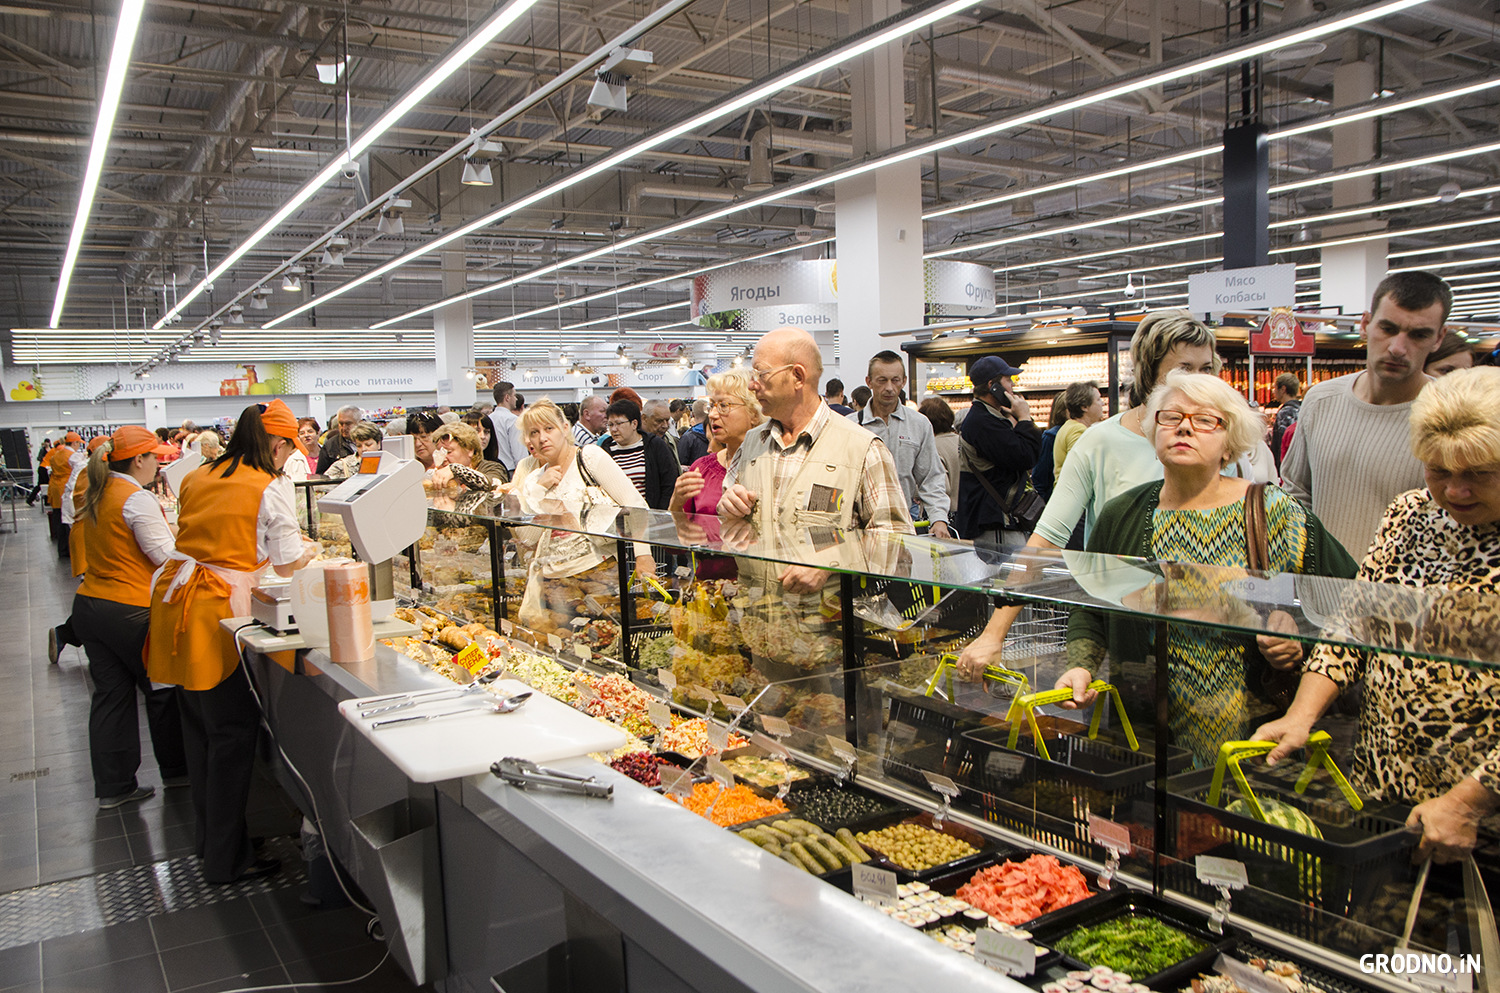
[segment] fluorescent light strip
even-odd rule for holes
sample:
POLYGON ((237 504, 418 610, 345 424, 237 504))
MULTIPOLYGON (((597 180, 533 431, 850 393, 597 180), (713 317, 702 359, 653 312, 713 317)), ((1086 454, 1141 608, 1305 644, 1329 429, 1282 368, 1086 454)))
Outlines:
POLYGON ((963 245, 924 254, 924 259, 939 258, 1069 233, 1167 214, 1191 211, 1223 203, 1223 197, 1214 197, 1191 202, 1167 205, 1060 227, 1049 228, 989 241, 963 245))
POLYGON ((1442 246, 1405 251, 1390 252, 1389 258, 1431 254, 1491 246, 1500 244, 1500 238, 1466 242, 1458 245, 1442 246))
POLYGON ((690 306, 691 300, 684 300, 653 307, 622 311, 599 318, 563 326, 560 330, 575 330, 616 321, 630 319, 639 315, 645 315, 690 306))
MULTIPOLYGON (((1160 242, 1133 245, 1087 253, 1063 259, 1055 259, 1036 261, 998 268, 994 270, 997 275, 1026 269, 1050 267, 1138 252, 1189 244, 1220 237, 1222 232, 1208 233, 1160 242)), ((1182 266, 1195 263, 1177 263, 1182 266)))
POLYGON ((1370 234, 1271 249, 1270 254, 1285 254, 1298 251, 1311 250, 1382 240, 1388 240, 1479 225, 1487 225, 1496 223, 1495 218, 1484 218, 1471 221, 1454 221, 1443 224, 1381 232, 1370 234))
POLYGON ((143 14, 145 0, 123 0, 119 16, 108 69, 100 99, 99 111, 81 186, 78 204, 59 276, 57 289, 49 324, 55 329, 60 322, 73 274, 93 207, 124 86, 134 44, 143 14))
POLYGON ((722 262, 614 288, 555 304, 537 308, 518 314, 496 319, 475 325, 475 330, 486 329, 570 307, 677 280, 690 278, 707 272, 832 242, 833 237, 828 237, 740 257, 722 262))
POLYGON ((152 327, 158 330, 180 313, 245 255, 279 227, 336 176, 341 174, 345 165, 361 154, 452 75, 467 64, 475 55, 539 1, 537 0, 513 0, 508 6, 495 12, 458 47, 453 50, 353 141, 348 149, 327 163, 248 239, 240 244, 152 327))
MULTIPOLYGON (((1103 171, 933 210, 922 215, 925 220, 977 210, 1029 196, 1035 196, 1200 159, 1222 152, 1222 145, 1211 145, 1187 151, 1163 156, 1103 171)), ((1273 129, 1266 137, 1271 142, 1317 130, 1328 129, 1445 100, 1456 99, 1500 85, 1500 76, 1479 82, 1393 101, 1389 100, 1374 101, 1365 110, 1337 111, 1308 123, 1273 129)), ((1046 171, 1046 165, 1038 164, 1037 171, 1046 171)))
POLYGON ((1438 163, 1462 157, 1483 155, 1500 150, 1500 141, 1483 145, 1466 147, 1414 158, 1395 160, 1385 160, 1375 164, 1347 171, 1280 184, 1270 187, 1268 193, 1275 194, 1382 173, 1413 168, 1423 165, 1438 163))
MULTIPOLYGON (((614 170, 623 163, 699 128, 761 102, 792 85, 826 71, 973 5, 967 0, 945 0, 922 11, 899 16, 893 24, 854 43, 792 67, 762 84, 754 85, 632 145, 569 172, 567 177, 528 194, 303 304, 265 326, 274 326, 283 320, 336 297, 486 227, 602 173, 614 170)), ((450 301, 443 301, 399 317, 398 321, 434 310, 450 301)), ((614 244, 618 248, 650 240, 645 235, 614 244)), ((776 193, 760 202, 781 199, 791 194, 776 193)), ((458 300, 480 295, 472 292, 452 298, 458 300)), ((1424 0, 1392 0, 1407 3, 1424 0)))
MULTIPOLYGON (((951 135, 933 137, 818 176, 616 244, 615 249, 633 245, 873 171, 1048 118, 1248 59, 1420 5, 1428 0, 1389 0, 1335 16, 1300 30, 1275 34, 1261 41, 1219 49, 1215 54, 1187 61, 1173 68, 1149 71, 1060 103, 1038 106, 1011 117, 951 135)), ((355 279, 319 299, 326 300, 386 273, 529 204, 538 202, 639 154, 706 121, 737 111, 806 77, 809 67, 821 72, 891 39, 915 30, 966 6, 962 3, 946 3, 935 9, 906 19, 846 50, 837 50, 774 81, 756 87, 741 98, 733 99, 582 169, 532 195, 355 279)), ((415 317, 461 299, 471 299, 599 256, 597 252, 584 255, 411 311, 376 327, 415 317)), ((307 310, 321 301, 308 301, 292 314, 307 310)))

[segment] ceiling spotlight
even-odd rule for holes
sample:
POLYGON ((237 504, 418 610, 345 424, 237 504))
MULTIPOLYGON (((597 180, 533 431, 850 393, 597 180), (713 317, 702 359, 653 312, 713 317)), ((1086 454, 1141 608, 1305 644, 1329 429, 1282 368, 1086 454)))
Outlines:
POLYGON ((566 289, 560 284, 554 287, 554 296, 556 300, 561 301, 567 298, 568 294, 566 289))
POLYGON ((1461 186, 1456 182, 1450 180, 1444 183, 1439 187, 1437 195, 1440 202, 1445 203, 1451 203, 1461 194, 1462 190, 1461 186))
MULTIPOLYGON (((200 329, 194 333, 192 341, 194 345, 202 346, 206 340, 206 333, 201 329, 200 329)), ((215 323, 210 326, 217 328, 219 325, 215 323)))
POLYGON ((376 228, 377 234, 384 235, 399 235, 404 233, 404 222, 401 214, 412 205, 411 200, 399 199, 391 199, 382 210, 376 228))
POLYGON ((254 310, 268 310, 269 306, 268 302, 269 292, 265 287, 259 287, 252 294, 249 301, 249 309, 254 310))
POLYGON ((491 163, 505 152, 502 143, 485 140, 481 140, 464 155, 464 163, 461 182, 465 185, 476 186, 492 186, 493 182, 491 163))
POLYGON ((570 360, 566 353, 559 353, 557 360, 558 366, 567 366, 570 360))
POLYGON ((282 290, 289 293, 299 293, 302 291, 301 276, 304 270, 301 266, 293 266, 285 272, 281 286, 282 290))
POLYGON ((243 325, 245 321, 243 314, 243 308, 237 304, 229 309, 229 323, 233 325, 243 325))
MULTIPOLYGON (((209 340, 211 344, 216 345, 220 342, 222 335, 222 331, 219 326, 215 325, 210 327, 209 340)), ((230 319, 233 320, 233 314, 230 319)))
POLYGON ((614 49, 595 72, 596 81, 587 100, 588 106, 600 111, 625 111, 627 107, 627 80, 654 63, 652 52, 620 46, 614 49))
POLYGON ((175 354, 179 356, 188 355, 191 351, 191 343, 188 341, 184 341, 175 346, 175 354))
POLYGON ((339 236, 330 239, 325 246, 322 258, 323 265, 331 267, 342 267, 349 243, 347 238, 339 236))
POLYGON ((316 72, 320 83, 327 85, 333 85, 338 82, 346 67, 346 60, 340 59, 332 62, 319 62, 315 64, 316 72))
POLYGON ((1124 297, 1134 297, 1136 294, 1136 288, 1133 282, 1133 274, 1127 274, 1127 282, 1123 290, 1124 297))
MULTIPOLYGON (((1268 53, 1270 60, 1279 62, 1296 61, 1311 58, 1324 52, 1328 46, 1324 43, 1313 39, 1281 48, 1268 53)), ((1316 13, 1312 0, 1287 0, 1283 8, 1280 24, 1286 26, 1314 17, 1316 13)))

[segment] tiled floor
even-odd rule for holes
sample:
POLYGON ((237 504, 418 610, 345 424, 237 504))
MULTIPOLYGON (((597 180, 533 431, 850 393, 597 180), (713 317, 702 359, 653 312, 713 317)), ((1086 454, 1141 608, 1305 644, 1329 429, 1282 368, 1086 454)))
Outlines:
MULTIPOLYGON (((0 728, 0 991, 130 991, 217 991, 293 983, 304 989, 361 976, 380 964, 386 948, 366 936, 366 915, 356 909, 316 910, 302 903, 301 867, 293 840, 300 818, 277 785, 258 777, 250 802, 251 828, 283 859, 285 879, 218 889, 197 886, 192 856, 192 812, 186 788, 162 792, 141 715, 144 754, 139 781, 159 788, 153 798, 112 811, 98 811, 89 767, 87 717, 91 687, 79 649, 65 649, 60 666, 48 667, 45 656, 46 629, 68 614, 75 585, 47 539, 45 517, 21 506, 19 533, 0 533, 0 728), (122 910, 119 893, 136 903, 122 910)), ((368 978, 345 989, 377 991, 414 989, 389 959, 368 978)))

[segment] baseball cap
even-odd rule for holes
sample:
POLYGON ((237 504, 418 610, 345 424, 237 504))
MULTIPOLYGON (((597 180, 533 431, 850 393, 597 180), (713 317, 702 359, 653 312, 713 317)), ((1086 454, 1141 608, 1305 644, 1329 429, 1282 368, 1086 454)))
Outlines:
POLYGON ((100 435, 93 438, 88 442, 87 449, 89 453, 93 453, 97 448, 109 440, 109 436, 105 435, 100 435))
POLYGON ((1001 357, 996 355, 981 357, 971 367, 969 373, 970 382, 977 384, 981 383, 988 384, 998 379, 1014 377, 1021 374, 1021 370, 1012 366, 1001 357))
POLYGON ((305 446, 298 437, 298 426, 296 418, 284 401, 277 399, 262 406, 261 413, 262 425, 268 434, 285 438, 293 442, 298 450, 306 457, 308 453, 305 446))
POLYGON ((63 439, 66 444, 80 444, 83 440, 81 436, 75 431, 68 431, 63 439))
POLYGON ((162 443, 156 434, 141 426, 129 425, 117 429, 110 437, 111 447, 109 457, 111 461, 122 461, 142 454, 151 453, 161 456, 176 454, 174 449, 162 443))

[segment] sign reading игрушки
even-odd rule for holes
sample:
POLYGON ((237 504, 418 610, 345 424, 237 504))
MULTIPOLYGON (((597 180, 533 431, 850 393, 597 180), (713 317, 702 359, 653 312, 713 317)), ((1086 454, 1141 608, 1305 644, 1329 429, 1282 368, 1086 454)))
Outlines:
POLYGON ((1189 295, 1188 310, 1195 314, 1221 314, 1232 311, 1261 311, 1276 307, 1291 307, 1295 305, 1295 265, 1288 263, 1191 274, 1188 283, 1189 295))

